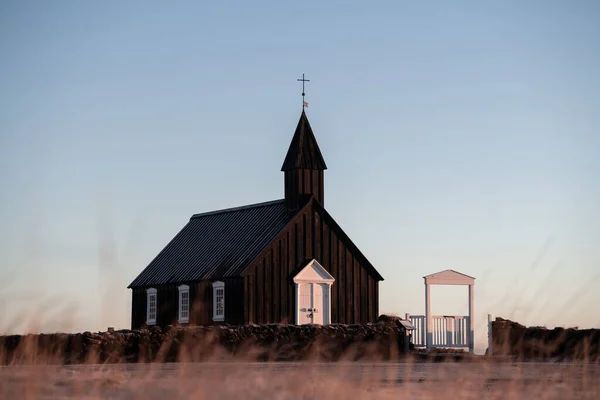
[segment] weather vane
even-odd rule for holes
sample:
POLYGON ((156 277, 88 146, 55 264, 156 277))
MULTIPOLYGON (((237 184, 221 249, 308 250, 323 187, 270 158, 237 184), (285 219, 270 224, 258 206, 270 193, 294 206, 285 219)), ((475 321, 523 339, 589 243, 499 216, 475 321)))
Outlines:
POLYGON ((310 80, 305 79, 305 77, 304 72, 302 78, 303 79, 297 79, 297 81, 301 81, 302 83, 302 95, 303 105, 302 107, 303 109, 308 106, 308 103, 304 101, 305 93, 305 82, 310 82, 310 80))

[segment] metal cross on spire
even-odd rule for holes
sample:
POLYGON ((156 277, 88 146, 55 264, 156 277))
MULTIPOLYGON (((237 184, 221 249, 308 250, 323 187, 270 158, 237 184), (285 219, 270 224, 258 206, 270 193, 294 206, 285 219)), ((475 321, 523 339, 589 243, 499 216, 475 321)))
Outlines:
POLYGON ((303 86, 302 87, 302 93, 303 105, 302 107, 303 109, 308 106, 308 103, 304 101, 305 93, 305 82, 310 82, 310 80, 305 79, 305 77, 304 72, 302 78, 303 79, 297 79, 297 81, 301 81, 303 86))

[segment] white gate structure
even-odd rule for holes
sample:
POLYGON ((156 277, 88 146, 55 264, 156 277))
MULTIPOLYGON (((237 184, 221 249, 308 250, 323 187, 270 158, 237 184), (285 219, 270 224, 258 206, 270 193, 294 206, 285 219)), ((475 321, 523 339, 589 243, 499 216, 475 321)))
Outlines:
POLYGON ((405 319, 410 321, 415 327, 412 340, 415 347, 425 347, 428 351, 432 348, 468 348, 470 353, 474 353, 474 284, 475 278, 449 269, 433 274, 424 277, 425 285, 425 315, 414 315, 406 314, 405 319), (437 316, 431 315, 431 300, 430 302, 431 285, 467 285, 469 289, 468 293, 469 299, 469 316, 437 316))

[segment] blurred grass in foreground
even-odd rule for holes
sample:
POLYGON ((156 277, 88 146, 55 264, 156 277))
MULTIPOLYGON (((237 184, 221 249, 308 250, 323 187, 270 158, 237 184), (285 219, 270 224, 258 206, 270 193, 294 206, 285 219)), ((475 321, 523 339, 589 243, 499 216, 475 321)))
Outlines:
POLYGON ((69 398, 94 399, 98 398, 129 399, 271 399, 399 399, 479 398, 494 399, 597 399, 600 394, 600 364, 554 364, 487 362, 471 363, 246 363, 182 363, 56 366, 20 366, 0 367, 0 398, 13 399, 38 399, 69 398))

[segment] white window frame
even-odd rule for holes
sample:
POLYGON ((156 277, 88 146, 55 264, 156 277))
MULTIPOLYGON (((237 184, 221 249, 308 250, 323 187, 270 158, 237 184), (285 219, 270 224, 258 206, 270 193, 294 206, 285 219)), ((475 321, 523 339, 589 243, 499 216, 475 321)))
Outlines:
POLYGON ((178 288, 179 294, 178 299, 179 297, 178 306, 178 323, 189 323, 190 305, 190 294, 188 285, 180 285, 178 288), (187 294, 187 303, 184 310, 183 297, 184 294, 187 294))
POLYGON ((156 324, 158 308, 158 302, 157 289, 155 288, 149 288, 146 290, 147 294, 147 303, 146 324, 149 325, 154 325, 156 324), (150 305, 151 301, 150 301, 153 296, 154 298, 154 314, 152 317, 150 310, 151 309, 150 305))
POLYGON ((213 289, 213 321, 225 321, 225 283, 221 281, 216 281, 212 283, 213 289), (221 294, 221 307, 218 307, 218 295, 219 291, 221 294), (218 308, 220 309, 221 313, 218 313, 218 308))

